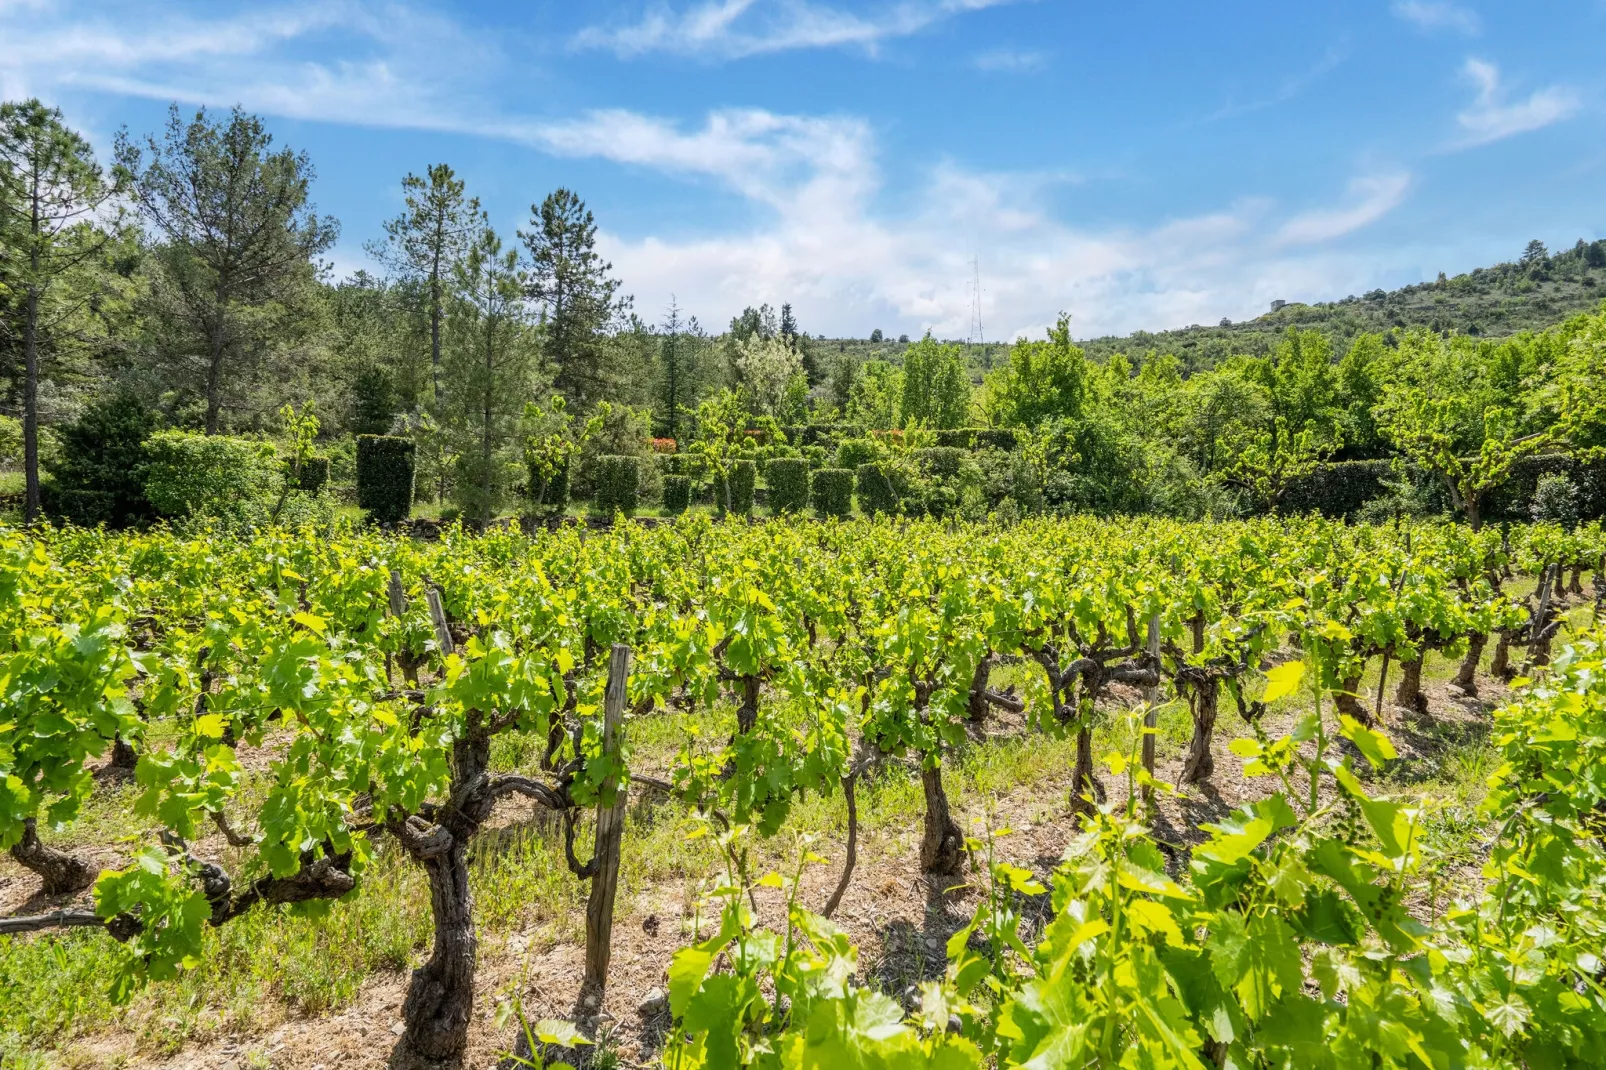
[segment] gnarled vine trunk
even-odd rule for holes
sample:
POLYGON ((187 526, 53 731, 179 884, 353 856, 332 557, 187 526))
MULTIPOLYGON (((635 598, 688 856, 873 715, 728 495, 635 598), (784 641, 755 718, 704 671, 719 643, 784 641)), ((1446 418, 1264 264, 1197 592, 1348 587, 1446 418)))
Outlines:
POLYGON ((1186 785, 1198 784, 1208 780, 1213 773, 1212 739, 1219 708, 1219 681, 1212 675, 1194 683, 1190 697, 1193 723, 1193 734, 1184 757, 1179 783, 1186 785))
POLYGON ((1357 674, 1343 679, 1339 691, 1334 694, 1335 704, 1340 714, 1351 716, 1362 724, 1371 725, 1375 719, 1358 698, 1361 681, 1361 675, 1357 674))
POLYGON ((967 711, 970 722, 978 725, 984 722, 987 716, 989 704, 987 694, 991 668, 993 663, 993 656, 989 654, 978 660, 973 676, 968 697, 967 711))
POLYGON ((431 958, 413 973, 403 1007, 406 1026, 403 1041, 408 1053, 423 1061, 441 1062, 458 1057, 465 1048, 472 1011, 477 948, 467 862, 467 845, 456 840, 441 857, 424 862, 429 881, 434 925, 431 958))
POLYGON ((1513 633, 1509 630, 1501 629, 1491 661, 1490 675, 1502 681, 1509 681, 1514 674, 1510 666, 1510 648, 1513 637, 1513 633))
POLYGON ((1100 789, 1094 773, 1092 730, 1085 725, 1078 729, 1076 755, 1071 791, 1072 797, 1071 801, 1073 813, 1092 814, 1094 805, 1084 795, 1095 800, 1099 797, 1100 789))
POLYGON ((953 874, 958 872, 963 862, 963 837, 961 831, 953 820, 942 782, 940 766, 922 767, 921 777, 926 807, 920 855, 921 867, 925 872, 937 874, 953 874))
POLYGON ((36 819, 28 818, 23 821, 22 838, 9 849, 12 859, 41 878, 43 892, 49 896, 81 891, 94 883, 97 873, 89 864, 70 854, 43 844, 37 836, 36 819))
POLYGON ((1457 673, 1452 682, 1468 696, 1476 696, 1478 692, 1476 680, 1477 669, 1488 638, 1487 633, 1475 633, 1469 638, 1467 652, 1462 660, 1457 673))
POLYGON ((1426 712, 1426 701, 1421 689, 1421 677, 1425 654, 1419 653, 1416 658, 1401 663, 1401 678, 1396 690, 1394 702, 1398 706, 1414 710, 1419 713, 1426 712))

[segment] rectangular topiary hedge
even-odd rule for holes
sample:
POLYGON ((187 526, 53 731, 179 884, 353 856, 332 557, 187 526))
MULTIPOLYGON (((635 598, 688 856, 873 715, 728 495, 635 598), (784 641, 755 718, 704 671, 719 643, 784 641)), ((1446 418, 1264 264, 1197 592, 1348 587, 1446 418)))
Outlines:
POLYGON ((814 511, 822 518, 832 517, 845 518, 851 514, 855 478, 852 470, 823 468, 813 472, 810 479, 810 494, 814 511))
MULTIPOLYGON (((731 512, 738 516, 747 516, 752 512, 757 472, 757 465, 752 460, 737 460, 731 467, 728 478, 731 512)), ((725 515, 726 498, 724 487, 716 477, 713 489, 716 511, 721 516, 725 515)))
POLYGON ((327 456, 309 458, 302 463, 297 484, 299 489, 309 494, 316 494, 328 483, 330 475, 330 460, 327 456))
POLYGON ((859 465, 856 482, 859 506, 866 514, 898 514, 905 489, 902 476, 888 465, 872 462, 859 465))
POLYGON ((807 507, 809 496, 809 462, 802 458, 776 458, 769 461, 766 467, 766 476, 769 487, 769 506, 774 514, 798 512, 807 507))
POLYGON ((663 507, 666 512, 675 515, 685 512, 690 503, 691 491, 691 480, 688 476, 671 474, 663 477, 663 507))
POLYGON ((639 504, 640 488, 640 465, 637 456, 605 455, 597 459, 594 478, 595 488, 594 507, 597 512, 605 516, 612 516, 616 511, 632 517, 639 504))
POLYGON ((408 518, 413 502, 415 467, 414 461, 415 447, 410 439, 394 436, 358 435, 357 439, 356 470, 358 504, 378 523, 396 523, 408 518))
POLYGON ((1353 518, 1365 503, 1390 492, 1385 482, 1393 478, 1392 462, 1388 460, 1362 460, 1331 463, 1321 466, 1308 475, 1292 481, 1284 491, 1277 511, 1286 514, 1299 514, 1313 512, 1332 518, 1353 518))

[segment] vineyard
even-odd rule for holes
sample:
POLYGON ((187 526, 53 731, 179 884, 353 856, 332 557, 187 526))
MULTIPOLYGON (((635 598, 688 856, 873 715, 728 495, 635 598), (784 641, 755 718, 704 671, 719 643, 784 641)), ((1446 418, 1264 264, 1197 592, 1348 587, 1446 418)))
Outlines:
POLYGON ((493 1059, 698 1067, 1562 1067, 1599 1065, 1606 1046, 1606 772, 1606 535, 1599 524, 1482 529, 1433 522, 1354 527, 1323 520, 1033 519, 1010 525, 904 521, 738 523, 692 514, 670 525, 446 534, 433 544, 354 527, 225 535, 0 529, 0 817, 0 1066, 97 1065, 96 1036, 139 1033, 116 1057, 173 1066, 268 996, 314 1017, 351 1005, 368 974, 402 973, 405 997, 368 1040, 365 1056, 407 1066, 493 1059), (895 885, 968 910, 910 967, 868 962, 847 919, 895 885), (658 1025, 627 1052, 609 978, 620 969, 618 917, 663 938, 668 956, 641 966, 663 987, 640 1010, 658 1025), (573 969, 556 990, 504 969, 490 986, 480 974, 487 935, 538 921, 573 969), (1478 798, 1450 807, 1431 749, 1451 696, 1478 798), (681 918, 636 915, 655 886, 682 896, 681 918), (1023 820, 1059 834, 1055 858, 1021 848, 1023 820))

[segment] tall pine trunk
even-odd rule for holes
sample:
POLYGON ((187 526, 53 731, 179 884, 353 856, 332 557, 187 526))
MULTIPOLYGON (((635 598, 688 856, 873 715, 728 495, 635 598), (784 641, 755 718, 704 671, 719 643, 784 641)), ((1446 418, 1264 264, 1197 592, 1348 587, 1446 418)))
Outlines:
MULTIPOLYGON (((25 500, 24 515, 25 523, 31 524, 38 519, 41 510, 39 468, 38 431, 38 390, 39 368, 38 345, 38 288, 30 284, 25 304, 23 422, 25 482, 25 500)), ((37 250, 33 255, 34 267, 37 272, 37 250)))

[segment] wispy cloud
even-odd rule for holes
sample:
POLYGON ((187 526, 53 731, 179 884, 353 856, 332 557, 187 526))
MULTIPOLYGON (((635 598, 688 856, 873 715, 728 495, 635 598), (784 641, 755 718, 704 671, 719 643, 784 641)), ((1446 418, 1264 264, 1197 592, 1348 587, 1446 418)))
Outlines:
POLYGON ((1348 203, 1332 208, 1310 211, 1296 216, 1286 222, 1277 232, 1277 244, 1286 246, 1311 244, 1335 239, 1360 229, 1380 219, 1403 201, 1411 185, 1411 176, 1407 171, 1387 174, 1359 177, 1350 182, 1347 197, 1348 203))
POLYGON ((1272 92, 1266 95, 1245 101, 1229 101, 1219 109, 1204 118, 1203 123, 1215 122, 1264 110, 1283 104, 1301 95, 1304 91, 1341 65, 1348 57, 1347 47, 1340 45, 1328 49, 1326 53, 1306 70, 1286 79, 1272 92))
POLYGON ((1494 63, 1470 57, 1463 66, 1463 76, 1477 87, 1477 94, 1472 106, 1457 116, 1464 135, 1458 146, 1468 147, 1486 144, 1515 135, 1540 129, 1569 118, 1580 107, 1580 98, 1575 90, 1564 86, 1553 86, 1538 90, 1524 100, 1508 103, 1502 90, 1500 71, 1494 63))
POLYGON ((883 40, 914 34, 933 24, 964 13, 1012 2, 1016 0, 901 0, 858 13, 806 0, 705 0, 677 11, 665 5, 654 6, 636 22, 586 27, 571 42, 575 48, 608 50, 625 59, 656 51, 707 59, 726 60, 790 50, 857 46, 873 54, 883 40))
POLYGON ((1042 51, 1002 48, 986 51, 978 54, 971 59, 971 66, 981 71, 994 72, 1028 72, 1042 69, 1048 63, 1048 55, 1042 51))
POLYGON ((1438 0, 1396 0, 1391 9, 1396 16, 1425 30, 1447 29, 1470 36, 1477 36, 1482 30, 1482 19, 1475 11, 1457 4, 1438 0))

